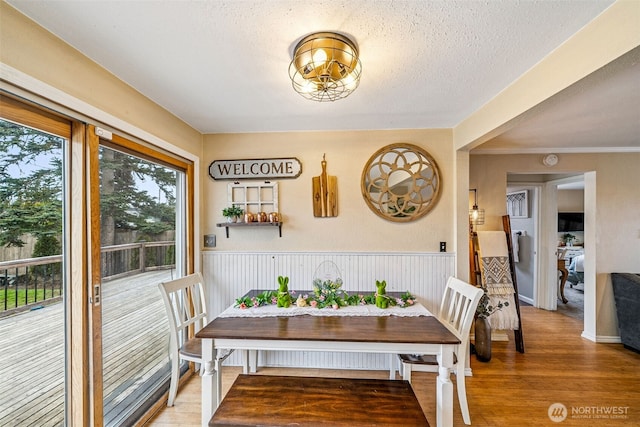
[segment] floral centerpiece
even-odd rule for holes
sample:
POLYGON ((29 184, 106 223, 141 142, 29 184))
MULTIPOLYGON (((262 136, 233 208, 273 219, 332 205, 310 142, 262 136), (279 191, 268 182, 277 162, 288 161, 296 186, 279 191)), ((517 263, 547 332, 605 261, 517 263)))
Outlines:
POLYGON ((338 309, 342 307, 373 304, 380 308, 395 307, 407 307, 415 304, 416 298, 408 291, 398 297, 394 297, 386 294, 386 281, 376 281, 376 291, 366 294, 356 294, 350 295, 342 289, 343 281, 336 265, 331 261, 324 261, 316 270, 313 281, 313 291, 308 294, 300 294, 296 296, 296 292, 288 288, 289 278, 285 276, 278 276, 278 290, 270 290, 251 297, 246 296, 236 299, 235 307, 243 309, 260 307, 266 305, 275 305, 280 308, 287 308, 291 305, 298 307, 309 307, 321 309, 328 308, 338 309))
POLYGON ((313 307, 322 308, 330 306, 337 310, 341 306, 349 305, 345 299, 348 295, 341 289, 342 285, 342 279, 338 278, 334 281, 330 279, 322 281, 322 279, 316 278, 313 283, 313 289, 314 293, 311 299, 307 303, 313 307))
MULTIPOLYGON (((398 297, 394 297, 389 295, 379 295, 377 291, 365 294, 356 294, 350 295, 342 289, 343 282, 340 278, 333 280, 326 280, 318 279, 314 280, 313 291, 311 294, 299 294, 295 299, 294 304, 298 307, 309 307, 321 309, 327 308, 338 309, 341 307, 363 305, 377 305, 375 299, 384 298, 388 307, 397 307, 404 308, 415 304, 416 298, 409 291, 405 292, 398 297)), ((276 305, 279 307, 286 308, 282 304, 278 305, 278 298, 282 296, 280 289, 276 290, 268 290, 251 297, 247 296, 237 298, 234 306, 241 309, 254 308, 266 305, 276 305)), ((296 295, 296 291, 290 291, 292 296, 296 295)))

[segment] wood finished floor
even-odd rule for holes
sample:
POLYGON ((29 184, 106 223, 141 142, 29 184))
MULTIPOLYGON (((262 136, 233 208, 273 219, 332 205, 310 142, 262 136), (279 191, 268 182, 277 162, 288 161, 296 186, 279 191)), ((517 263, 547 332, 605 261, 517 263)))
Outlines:
MULTIPOLYGON (((560 314, 522 306, 523 331, 526 354, 515 352, 512 334, 510 342, 493 342, 492 360, 488 363, 480 363, 472 356, 471 365, 474 376, 465 378, 472 426, 582 426, 640 426, 640 355, 624 348, 621 344, 596 344, 580 337, 583 322, 560 314), (563 403, 568 409, 568 418, 560 423, 551 422, 547 411, 553 403, 563 403), (606 411, 615 406, 627 418, 586 417, 585 411, 606 411), (572 410, 581 411, 580 417, 572 414, 572 410)), ((200 378, 194 375, 179 392, 174 407, 162 409, 148 424, 153 427, 199 426, 200 414, 200 378)), ((435 425, 435 374, 414 373, 413 384, 416 395, 431 425, 435 425)), ((309 370, 274 368, 261 368, 261 374, 351 377, 388 378, 388 371, 309 370)), ((223 370, 223 393, 225 393, 242 369, 226 366, 223 370)), ((454 407, 454 426, 464 426, 456 397, 454 407)))

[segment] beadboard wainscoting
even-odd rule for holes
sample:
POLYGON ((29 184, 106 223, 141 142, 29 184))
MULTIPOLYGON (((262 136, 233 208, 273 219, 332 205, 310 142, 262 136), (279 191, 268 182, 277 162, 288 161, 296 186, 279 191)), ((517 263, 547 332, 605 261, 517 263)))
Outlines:
MULTIPOLYGON (((375 280, 387 280, 387 291, 410 291, 431 312, 437 312, 448 277, 455 274, 455 253, 323 253, 294 252, 288 253, 256 253, 211 251, 203 253, 202 270, 207 287, 209 308, 212 319, 234 303, 235 299, 252 289, 278 289, 277 276, 289 276, 289 291, 311 290, 316 269, 325 261, 332 261, 338 268, 344 283, 343 289, 348 292, 375 292, 375 280)), ((320 352, 260 352, 258 366, 331 368, 342 369, 388 369, 389 356, 380 354, 359 354, 320 352)), ((225 361, 226 365, 238 366, 242 364, 241 354, 236 352, 225 361)))

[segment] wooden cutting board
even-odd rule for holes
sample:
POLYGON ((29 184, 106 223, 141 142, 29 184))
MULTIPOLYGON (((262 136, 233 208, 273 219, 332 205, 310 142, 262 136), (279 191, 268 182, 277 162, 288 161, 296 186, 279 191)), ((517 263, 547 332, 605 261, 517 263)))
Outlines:
POLYGON ((326 162, 324 154, 323 159, 321 163, 322 167, 322 175, 312 178, 313 212, 315 217, 335 217, 338 215, 337 202, 337 177, 333 176, 327 175, 326 170, 326 162))

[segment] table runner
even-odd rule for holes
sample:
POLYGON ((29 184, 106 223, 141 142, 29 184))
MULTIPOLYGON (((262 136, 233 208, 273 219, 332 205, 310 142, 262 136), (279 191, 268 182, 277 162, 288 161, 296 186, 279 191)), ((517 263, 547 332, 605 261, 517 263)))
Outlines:
POLYGON ((279 308, 275 305, 267 305, 259 307, 240 308, 229 307, 217 317, 268 317, 309 315, 316 316, 397 316, 404 317, 427 316, 433 316, 421 303, 416 303, 412 305, 404 308, 398 307, 390 307, 385 309, 381 309, 372 304, 342 307, 335 309, 329 307, 320 309, 307 306, 305 307, 298 307, 294 305, 288 308, 279 308))

